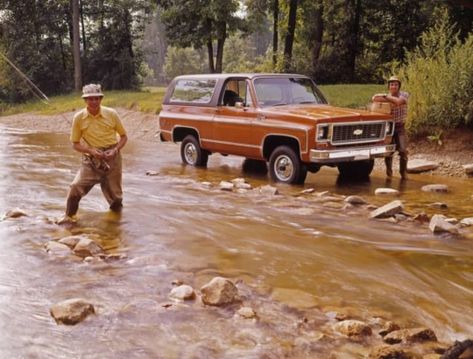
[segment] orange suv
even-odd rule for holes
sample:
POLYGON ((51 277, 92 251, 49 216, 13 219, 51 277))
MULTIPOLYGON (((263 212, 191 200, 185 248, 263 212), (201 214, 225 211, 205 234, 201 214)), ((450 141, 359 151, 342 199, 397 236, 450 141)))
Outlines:
POLYGON ((168 87, 159 116, 160 136, 162 141, 181 142, 181 159, 186 164, 196 166, 206 166, 209 154, 237 155, 269 165, 270 176, 274 181, 293 184, 304 183, 308 171, 317 172, 322 165, 337 166, 341 175, 352 177, 368 177, 373 169, 374 158, 392 155, 396 146, 391 144, 394 127, 391 115, 331 106, 311 79, 305 76, 292 74, 211 74, 206 75, 189 75, 176 77, 168 87))

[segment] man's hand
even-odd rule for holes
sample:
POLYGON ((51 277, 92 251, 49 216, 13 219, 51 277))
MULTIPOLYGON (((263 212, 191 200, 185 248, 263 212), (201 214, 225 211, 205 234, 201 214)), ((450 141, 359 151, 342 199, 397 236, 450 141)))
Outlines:
POLYGON ((90 150, 90 154, 95 158, 100 159, 100 160, 105 158, 105 155, 103 151, 93 148, 90 150))
POLYGON ((104 152, 104 158, 107 160, 109 160, 113 158, 118 154, 118 150, 115 148, 111 149, 110 149, 104 152))

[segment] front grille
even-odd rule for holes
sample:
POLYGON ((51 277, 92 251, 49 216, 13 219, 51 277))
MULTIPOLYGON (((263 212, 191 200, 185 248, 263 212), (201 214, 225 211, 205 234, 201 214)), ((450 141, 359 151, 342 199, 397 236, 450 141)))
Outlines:
POLYGON ((385 130, 386 122, 368 122, 366 123, 354 123, 334 124, 331 141, 333 145, 351 144, 372 142, 384 139, 385 135, 385 130))

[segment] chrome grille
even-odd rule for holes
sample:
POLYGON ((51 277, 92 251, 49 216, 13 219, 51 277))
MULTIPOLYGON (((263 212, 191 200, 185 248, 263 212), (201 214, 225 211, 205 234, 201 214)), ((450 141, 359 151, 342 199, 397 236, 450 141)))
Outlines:
POLYGON ((360 143, 372 142, 384 139, 385 135, 385 130, 386 122, 360 122, 358 123, 354 123, 334 124, 332 132, 331 140, 331 144, 338 145, 360 143))

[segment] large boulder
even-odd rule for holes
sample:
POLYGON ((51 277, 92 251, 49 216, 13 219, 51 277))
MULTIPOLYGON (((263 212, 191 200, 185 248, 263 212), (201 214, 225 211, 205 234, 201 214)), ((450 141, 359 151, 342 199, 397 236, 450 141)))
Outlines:
POLYGON ((369 216, 371 218, 386 218, 394 216, 396 214, 403 212, 404 207, 403 206, 402 202, 399 200, 395 200, 371 212, 369 216))
POLYGON ((432 341, 436 342, 437 338, 435 334, 431 329, 425 328, 414 328, 410 329, 403 329, 394 331, 386 335, 383 339, 386 343, 391 344, 395 344, 403 342, 404 343, 420 343, 428 341, 432 341))
POLYGON ((214 277, 210 282, 205 285, 200 289, 202 294, 201 298, 203 303, 207 305, 220 306, 233 303, 239 301, 239 296, 237 287, 235 286, 233 282, 226 278, 220 277, 214 277))
POLYGON ((434 170, 438 168, 438 163, 421 159, 413 159, 408 162, 407 172, 410 173, 419 173, 434 170))
POLYGON ((448 222, 445 216, 441 215, 434 215, 431 219, 429 225, 429 229, 434 233, 441 233, 446 232, 454 234, 458 234, 458 228, 454 225, 448 222))
POLYGON ((56 304, 51 307, 50 313, 55 320, 58 324, 60 323, 68 325, 74 325, 82 321, 90 314, 96 313, 93 305, 85 300, 80 298, 73 298, 56 304))

